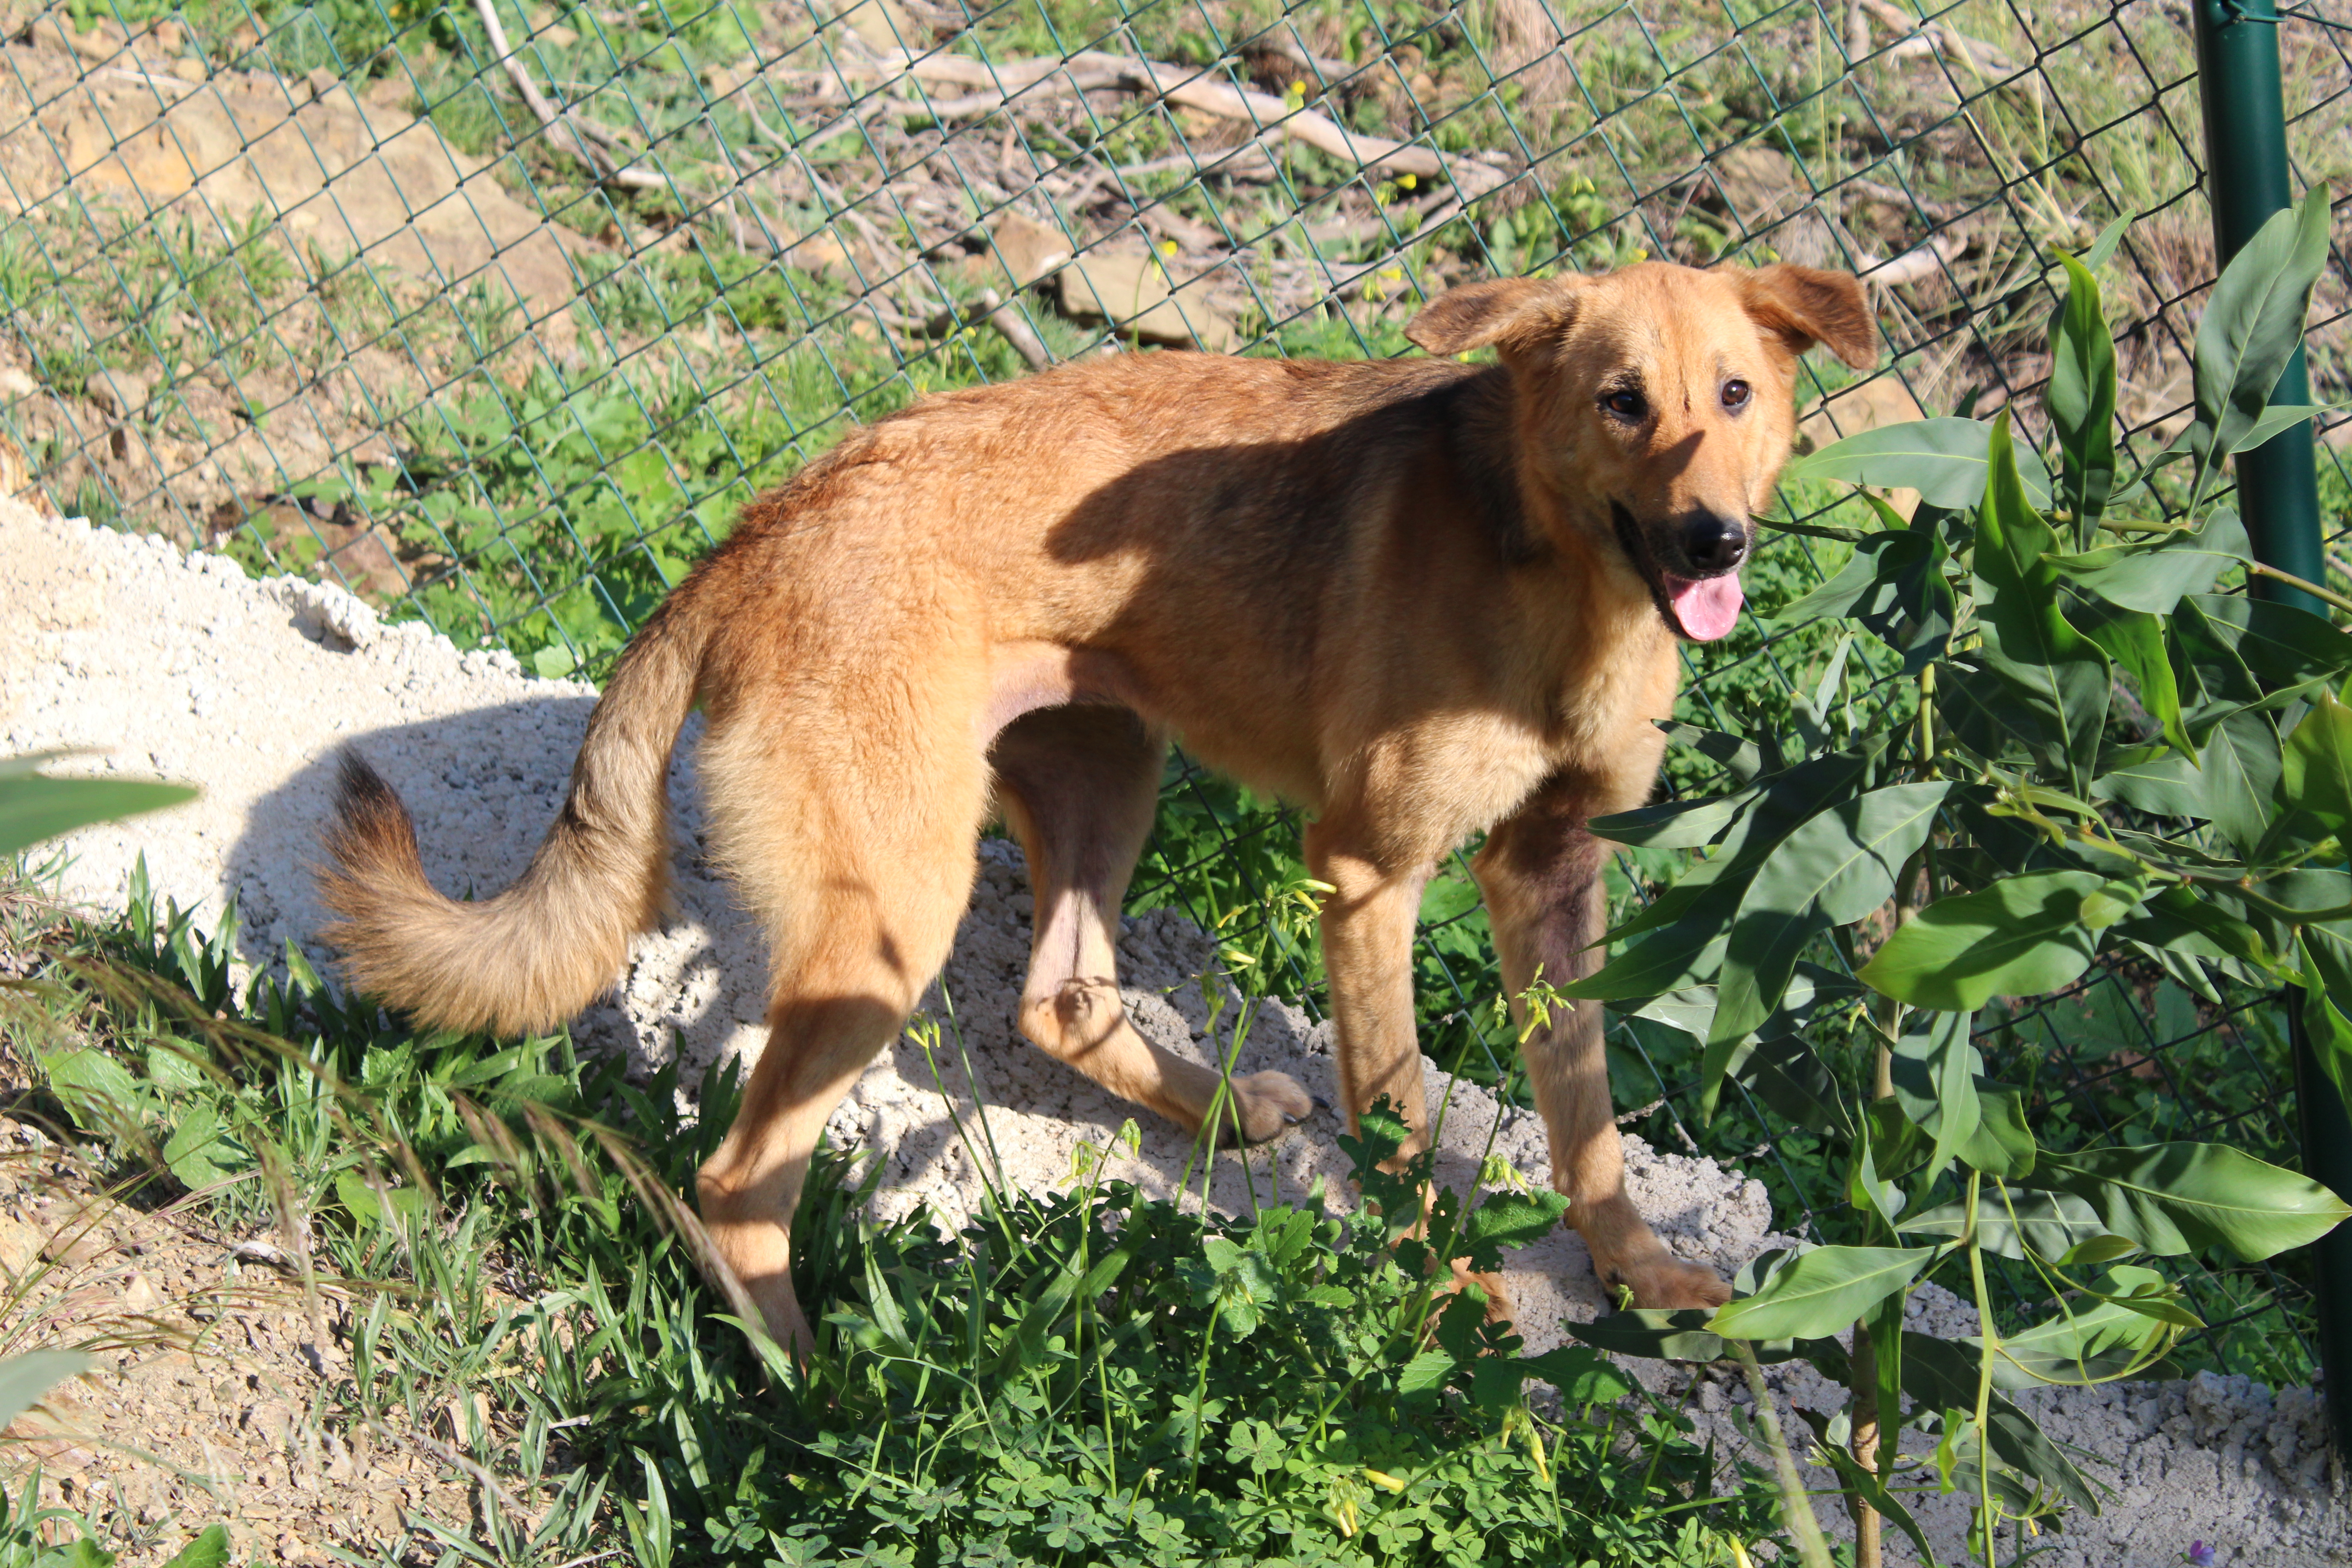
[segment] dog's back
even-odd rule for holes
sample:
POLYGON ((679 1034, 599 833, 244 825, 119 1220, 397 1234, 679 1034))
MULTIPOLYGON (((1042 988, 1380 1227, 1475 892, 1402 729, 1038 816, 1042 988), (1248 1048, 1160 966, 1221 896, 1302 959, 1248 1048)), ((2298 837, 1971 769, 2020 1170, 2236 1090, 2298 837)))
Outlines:
POLYGON ((790 484, 751 504, 721 556, 739 555, 761 602, 729 629, 769 645, 740 665, 751 679, 805 668, 829 681, 843 664, 870 667, 900 637, 917 638, 931 661, 959 646, 1086 648, 1101 695, 1175 727, 1207 761, 1309 802, 1331 752, 1357 742, 1309 718, 1345 719, 1345 696, 1383 687, 1383 665, 1410 663, 1415 686, 1462 644, 1457 628, 1397 617, 1398 601, 1433 606, 1489 597, 1497 574, 1545 550, 1521 510, 1506 371, 1444 361, 1315 362, 1168 353, 1092 361, 997 386, 937 396, 854 435, 790 484))

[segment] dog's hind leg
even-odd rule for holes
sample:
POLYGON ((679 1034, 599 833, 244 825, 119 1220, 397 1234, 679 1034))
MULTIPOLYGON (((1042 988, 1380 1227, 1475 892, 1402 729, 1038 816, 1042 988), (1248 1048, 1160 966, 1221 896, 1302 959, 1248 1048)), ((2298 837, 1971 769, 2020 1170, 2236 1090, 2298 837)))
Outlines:
MULTIPOLYGON (((1126 1016, 1116 980, 1116 946, 1122 900, 1138 855, 1151 829, 1165 740, 1129 710, 1108 706, 1066 706, 1031 711, 1004 728, 992 750, 1000 804, 1027 858, 1035 907, 1032 962, 1021 1005, 1020 1027, 1032 1041, 1109 1089, 1196 1131, 1216 1105, 1220 1074, 1144 1040, 1126 1016)), ((1295 1081, 1279 1072, 1263 1072, 1233 1079, 1231 1097, 1217 1113, 1220 1138, 1256 1142, 1274 1137, 1307 1115, 1313 1101, 1295 1081)))
MULTIPOLYGON (((1673 1258, 1641 1215, 1625 1191, 1622 1153, 1608 1079, 1601 1002, 1553 1003, 1552 1023, 1530 1035, 1523 1050, 1538 1108, 1547 1124, 1555 1188, 1571 1200, 1568 1220, 1583 1236, 1603 1284, 1631 1288, 1636 1306, 1653 1308, 1711 1307, 1729 1300, 1729 1288, 1710 1269, 1673 1258)), ((1473 865, 1484 894, 1514 1018, 1525 1025, 1526 993, 1538 977, 1550 986, 1568 984, 1597 970, 1602 955, 1593 945, 1606 927, 1601 874, 1606 847, 1583 830, 1590 802, 1580 786, 1556 781, 1491 834, 1473 865)))
POLYGON ((824 1121, 878 1050, 896 1035, 948 954, 971 886, 985 777, 980 756, 909 755, 869 762, 872 784, 844 749, 784 763, 776 731, 765 746, 746 723, 704 752, 723 846, 749 903, 763 917, 772 941, 770 1037, 750 1076, 733 1127, 698 1174, 700 1214, 719 1253, 750 1291, 773 1338, 804 1353, 814 1342, 791 1280, 789 1227, 824 1121))

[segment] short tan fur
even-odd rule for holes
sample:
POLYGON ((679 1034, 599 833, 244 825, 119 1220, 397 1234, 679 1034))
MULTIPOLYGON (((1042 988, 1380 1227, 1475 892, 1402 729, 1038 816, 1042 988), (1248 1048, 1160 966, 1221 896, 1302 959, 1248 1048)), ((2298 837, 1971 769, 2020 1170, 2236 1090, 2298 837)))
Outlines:
MULTIPOLYGON (((1591 816, 1640 805, 1654 789, 1686 621, 1737 613, 1736 574, 1790 444, 1796 356, 1817 342, 1860 366, 1876 345, 1854 279, 1781 265, 1750 272, 1646 264, 1602 277, 1476 283, 1433 300, 1408 331, 1435 359, 1337 363, 1168 353, 1091 360, 999 386, 940 395, 856 434, 746 512, 629 645, 595 710, 561 817, 520 880, 487 902, 454 902, 426 882, 405 809, 365 764, 351 757, 323 884, 352 984, 430 1025, 510 1032, 552 1026, 608 985, 666 903, 666 761, 691 706, 707 712, 701 770, 720 853, 770 940, 770 1032, 734 1126, 699 1176, 704 1223, 780 1341, 809 1343, 789 1277, 787 1228, 820 1128, 944 962, 973 879, 978 831, 999 812, 1026 849, 1037 914, 1019 1024, 1030 1039, 1113 1090, 1191 1128, 1207 1115, 1217 1076, 1143 1039, 1124 1016, 1114 973, 1120 900, 1152 822, 1163 747, 1176 734, 1206 763, 1308 808, 1307 863, 1333 889, 1320 915, 1348 1121, 1385 1094, 1426 1131, 1409 958, 1422 888, 1444 854, 1486 830, 1475 863, 1509 992, 1589 974, 1604 915, 1591 816), (1456 363, 1489 344, 1498 363, 1456 363)), ((1722 1280, 1668 1254, 1626 1195, 1595 1003, 1559 1013, 1525 1047, 1554 1173, 1601 1275, 1650 1307, 1721 1302, 1722 1280)), ((1290 1077, 1265 1071, 1234 1084, 1240 1136, 1271 1139, 1312 1110, 1290 1077)))

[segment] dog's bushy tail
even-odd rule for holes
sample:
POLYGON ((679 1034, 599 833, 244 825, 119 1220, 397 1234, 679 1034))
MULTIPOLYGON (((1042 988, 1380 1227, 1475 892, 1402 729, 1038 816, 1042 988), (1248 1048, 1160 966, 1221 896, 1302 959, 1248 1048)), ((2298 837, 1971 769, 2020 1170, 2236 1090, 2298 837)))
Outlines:
POLYGON ((424 874, 412 817, 392 787, 353 751, 342 757, 335 818, 324 839, 330 863, 320 870, 320 895, 340 920, 320 933, 342 952, 346 976, 357 990, 430 1026, 504 1034, 542 1031, 576 1014, 615 978, 626 958, 630 938, 659 922, 667 901, 667 763, 693 700, 709 626, 693 610, 690 583, 656 614, 625 652, 592 715, 562 812, 520 879, 484 902, 459 902, 436 891, 424 874))

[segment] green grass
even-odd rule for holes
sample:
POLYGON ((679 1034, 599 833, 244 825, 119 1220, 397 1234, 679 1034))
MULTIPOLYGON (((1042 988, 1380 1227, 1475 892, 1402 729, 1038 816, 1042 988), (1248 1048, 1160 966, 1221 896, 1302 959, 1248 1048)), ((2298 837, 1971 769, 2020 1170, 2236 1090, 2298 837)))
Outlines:
MULTIPOLYGON (((233 982, 234 925, 208 931, 140 896, 116 918, 18 925, 10 946, 35 960, 33 985, 10 991, 37 1082, 37 1104, 111 1146, 121 1175, 159 1197, 205 1186, 206 1218, 223 1231, 306 1225, 316 1271, 355 1290, 347 1374, 326 1390, 325 1421, 422 1430, 458 1401, 488 1412, 454 1438, 526 1511, 488 1494, 473 1527, 436 1526, 442 1562, 551 1565, 609 1551, 640 1564, 1567 1562, 1711 1568, 1771 1531, 1776 1502, 1754 1476, 1717 1497, 1712 1460, 1671 1406, 1655 1405, 1589 1349, 1516 1361, 1517 1341, 1484 1327, 1475 1297, 1433 1302, 1423 1246, 1370 1212, 1284 1207, 1204 1216, 1103 1178, 1097 1150, 1063 1194, 998 1193, 960 1235, 921 1212, 887 1226, 861 1215, 876 1177, 845 1151, 822 1152, 797 1223, 796 1283, 819 1321, 819 1350, 805 1369, 746 1340, 691 1260, 682 1197, 732 1110, 732 1079, 705 1084, 700 1118, 683 1117, 668 1074, 637 1085, 553 1038, 508 1043, 412 1035, 321 988, 295 954, 287 978, 233 982), (1557 1385, 1565 1398, 1523 1399, 1527 1376, 1557 1385)), ((1433 1220, 1442 1254, 1482 1252, 1558 1223, 1559 1201, 1502 1194, 1463 1216, 1449 1195, 1433 1220)), ((1417 1214, 1411 1181, 1373 1171, 1398 1131, 1371 1119, 1358 1173, 1394 1213, 1417 1214)), ((32 1563, 0 1534, 0 1564, 32 1563)))

